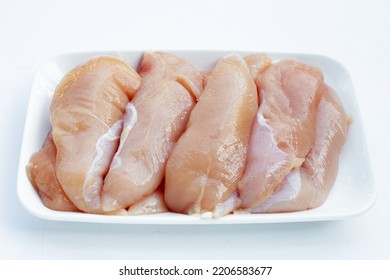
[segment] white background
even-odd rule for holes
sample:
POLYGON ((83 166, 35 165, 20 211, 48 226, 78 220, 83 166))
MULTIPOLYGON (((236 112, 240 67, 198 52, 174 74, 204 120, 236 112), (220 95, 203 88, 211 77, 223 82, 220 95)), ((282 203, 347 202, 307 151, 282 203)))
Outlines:
POLYGON ((390 1, 271 1, 140 1, 8 1, 0 0, 0 252, 0 259, 266 259, 390 259, 390 171, 389 167, 390 117, 389 67, 390 63, 390 1), (343 63, 350 72, 363 119, 378 189, 376 204, 367 212, 356 217, 338 221, 280 224, 197 226, 155 226, 88 224, 45 221, 30 215, 21 207, 16 194, 16 177, 27 103, 34 74, 39 65, 55 55, 74 51, 139 50, 144 49, 257 50, 262 51, 318 53, 333 57, 343 63))

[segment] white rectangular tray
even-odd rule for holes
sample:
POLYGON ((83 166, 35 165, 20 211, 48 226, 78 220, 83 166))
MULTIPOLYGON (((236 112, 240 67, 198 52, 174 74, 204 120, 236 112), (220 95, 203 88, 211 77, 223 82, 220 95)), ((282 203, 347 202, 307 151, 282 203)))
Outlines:
MULTIPOLYGON (((239 214, 231 215, 218 219, 204 219, 197 217, 171 213, 137 216, 110 216, 80 213, 54 211, 47 208, 43 205, 37 193, 28 180, 25 168, 31 155, 40 149, 45 138, 50 128, 49 117, 49 108, 54 89, 62 77, 75 66, 96 55, 111 54, 118 55, 136 68, 144 51, 123 51, 117 52, 72 53, 57 56, 43 64, 38 70, 34 80, 28 106, 20 157, 17 190, 18 196, 23 206, 32 214, 44 219, 63 221, 134 224, 227 224, 293 222, 329 220, 347 218, 364 212, 373 204, 376 196, 376 189, 359 110, 349 74, 341 64, 331 58, 319 55, 309 54, 279 53, 267 53, 273 60, 286 59, 296 59, 317 66, 323 71, 326 82, 338 93, 347 113, 353 117, 353 122, 349 128, 348 138, 340 157, 340 164, 338 176, 334 186, 326 202, 319 208, 302 212, 271 214, 239 214)), ((257 51, 166 51, 178 55, 189 60, 200 70, 209 71, 219 58, 231 53, 237 53, 243 56, 257 51)))

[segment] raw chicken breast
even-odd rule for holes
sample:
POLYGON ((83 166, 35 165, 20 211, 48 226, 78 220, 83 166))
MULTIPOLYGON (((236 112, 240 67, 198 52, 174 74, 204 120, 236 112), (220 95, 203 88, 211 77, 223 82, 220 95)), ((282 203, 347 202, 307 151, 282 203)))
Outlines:
POLYGON ((56 176, 55 171, 56 148, 53 142, 51 132, 50 132, 44 142, 41 150, 34 154, 32 156, 27 167, 27 174, 30 181, 38 193, 44 205, 52 210, 65 211, 78 211, 77 207, 72 203, 64 192, 56 176))
POLYGON ((164 190, 163 184, 159 187, 149 195, 133 204, 127 211, 128 216, 129 215, 136 215, 155 214, 168 212, 168 210, 164 200, 164 194, 163 190, 164 190))
POLYGON ((286 177, 279 190, 263 203, 253 209, 251 211, 255 213, 264 212, 282 212, 299 211, 314 208, 323 204, 327 197, 333 185, 337 175, 340 151, 346 139, 348 122, 347 117, 340 102, 334 92, 329 88, 327 88, 319 105, 317 114, 316 135, 314 146, 307 156, 303 164, 300 168, 293 171, 286 177))
POLYGON ((190 113, 203 89, 203 75, 188 62, 174 55, 170 54, 151 52, 146 52, 139 70, 143 83, 133 100, 127 105, 123 131, 121 135, 119 148, 114 157, 109 171, 105 179, 102 197, 104 211, 112 211, 130 206, 153 192, 160 184, 164 176, 166 162, 173 147, 184 130, 188 120, 190 113))
POLYGON ((245 57, 244 59, 249 69, 251 75, 254 80, 257 76, 262 73, 271 66, 272 62, 271 58, 269 57, 265 54, 261 53, 255 53, 245 57))
POLYGON ((146 215, 152 214, 156 214, 165 213, 169 211, 165 203, 164 199, 163 184, 150 194, 134 203, 128 208, 124 208, 110 212, 104 213, 110 215, 131 216, 146 215))
MULTIPOLYGON (((239 184, 239 191, 242 204, 241 208, 252 208, 269 198, 277 189, 292 169, 300 167, 308 153, 314 144, 317 106, 324 90, 323 76, 320 70, 316 68, 297 61, 285 60, 272 65, 264 72, 260 71, 256 78, 256 82, 261 104, 252 130, 245 173, 239 184)), ((259 60, 264 60, 263 56, 259 56, 259 60)), ((255 59, 251 59, 252 63, 255 63, 255 59)))
POLYGON ((180 138, 167 163, 165 182, 165 198, 168 208, 174 212, 203 214, 212 212, 212 216, 217 217, 227 214, 237 206, 237 182, 243 173, 250 133, 257 109, 257 94, 255 84, 243 59, 237 55, 230 55, 219 61, 208 78, 207 85, 197 104, 191 114, 186 130, 180 138))
POLYGON ((102 212, 100 196, 104 177, 108 171, 112 158, 118 147, 120 133, 122 129, 123 117, 126 105, 140 86, 141 79, 134 69, 124 62, 115 57, 95 57, 69 72, 62 80, 55 91, 51 106, 51 119, 53 140, 57 148, 56 167, 57 177, 65 192, 74 204, 82 211, 96 213, 102 212))

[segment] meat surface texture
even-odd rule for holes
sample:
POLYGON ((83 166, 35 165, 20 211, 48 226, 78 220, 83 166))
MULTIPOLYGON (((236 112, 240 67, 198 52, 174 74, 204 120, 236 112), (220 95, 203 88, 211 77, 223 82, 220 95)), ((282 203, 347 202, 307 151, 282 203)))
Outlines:
POLYGON ((210 211, 215 218, 227 214, 235 208, 237 203, 237 183, 244 170, 248 144, 252 123, 257 111, 257 94, 255 84, 243 59, 237 55, 231 55, 221 59, 217 64, 209 76, 204 91, 192 112, 186 129, 174 149, 167 163, 165 182, 165 198, 167 205, 171 211, 183 213, 200 214, 210 211))
POLYGON ((69 72, 62 80, 55 91, 51 105, 51 120, 53 140, 57 149, 57 153, 55 169, 59 181, 70 200, 80 209, 85 212, 102 213, 101 200, 101 194, 104 177, 108 171, 113 156, 117 150, 126 106, 141 84, 141 79, 135 70, 123 61, 113 57, 104 56, 91 59, 69 72))
MULTIPOLYGON (((252 130, 245 173, 239 184, 239 190, 241 201, 241 208, 249 209, 268 199, 277 189, 289 173, 295 168, 300 167, 315 142, 317 108, 324 90, 324 83, 322 74, 319 69, 297 61, 289 60, 283 60, 270 66, 266 71, 260 71, 256 78, 256 84, 259 92, 260 104, 256 119, 252 130)), ((263 63, 257 63, 254 57, 247 62, 263 67, 263 63)), ((259 54, 259 60, 263 61, 264 57, 259 54)))
MULTIPOLYGON (((336 180, 342 148, 347 138, 349 119, 336 93, 326 84, 320 68, 295 60, 272 61, 265 53, 254 53, 243 58, 239 55, 232 54, 216 59, 212 68, 203 73, 188 61, 174 54, 148 51, 140 59, 137 71, 124 61, 113 56, 102 56, 91 58, 66 74, 55 89, 50 108, 51 129, 40 150, 32 155, 26 167, 27 176, 45 206, 53 210, 129 216, 170 212, 196 215, 206 218, 217 218, 233 213, 276 213, 302 211, 321 206, 326 200, 336 180)), ((201 65, 204 61, 192 61, 201 65)))
POLYGON ((316 135, 315 142, 313 147, 306 157, 301 167, 293 171, 286 177, 278 191, 265 201, 258 206, 253 208, 252 212, 256 213, 265 212, 288 212, 305 210, 317 207, 323 204, 327 197, 335 181, 337 175, 339 163, 339 157, 342 147, 346 140, 348 123, 348 118, 336 94, 327 86, 319 105, 317 114, 316 135))
POLYGON ((158 188, 149 195, 145 197, 138 201, 128 208, 127 213, 127 215, 141 215, 156 214, 168 212, 168 209, 165 203, 164 196, 164 191, 163 193, 164 188, 162 184, 158 188))
POLYGON ((42 148, 31 157, 26 169, 29 180, 37 191, 44 205, 50 209, 60 211, 70 211, 77 212, 78 210, 63 191, 62 187, 58 181, 55 171, 56 147, 53 142, 51 132, 50 132, 43 144, 42 148))
POLYGON ((164 176, 166 162, 173 147, 184 130, 191 112, 203 89, 203 75, 187 61, 171 54, 152 52, 145 52, 139 71, 142 78, 142 86, 126 109, 123 131, 120 138, 120 145, 114 157, 109 171, 105 179, 102 197, 104 211, 112 211, 130 206, 138 201, 151 194, 160 184, 164 176))

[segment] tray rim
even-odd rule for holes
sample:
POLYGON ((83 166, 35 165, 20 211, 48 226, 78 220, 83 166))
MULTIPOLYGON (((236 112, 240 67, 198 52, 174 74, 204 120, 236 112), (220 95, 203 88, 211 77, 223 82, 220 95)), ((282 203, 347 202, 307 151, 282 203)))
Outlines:
MULTIPOLYGON (((25 170, 26 161, 25 161, 28 137, 25 132, 29 129, 30 120, 29 118, 34 111, 31 105, 36 94, 34 90, 38 87, 38 78, 49 64, 67 57, 78 57, 82 56, 91 57, 98 55, 108 55, 112 54, 121 56, 136 55, 141 55, 146 50, 135 50, 113 51, 101 51, 73 52, 59 54, 45 61, 38 67, 34 77, 30 93, 29 98, 24 127, 22 144, 19 159, 17 183, 17 195, 23 207, 31 214, 44 220, 76 222, 95 223, 124 224, 196 225, 241 224, 276 223, 305 222, 334 220, 338 220, 356 216, 364 213, 370 209, 374 204, 377 196, 377 189, 375 175, 373 172, 370 153, 367 145, 366 136, 358 104, 355 93, 352 87, 352 93, 358 114, 357 118, 363 135, 360 141, 365 148, 368 160, 367 165, 371 183, 371 191, 365 204, 360 209, 343 214, 331 213, 325 215, 321 213, 317 213, 319 208, 300 212, 280 213, 258 214, 233 214, 217 219, 205 219, 199 216, 195 217, 182 214, 171 213, 167 213, 137 216, 111 216, 82 213, 55 211, 45 207, 36 193, 36 196, 41 203, 40 207, 34 209, 28 202, 29 198, 22 192, 28 187, 35 191, 27 178, 25 170), (29 186, 24 186, 26 179, 29 186)), ((340 68, 349 80, 350 85, 352 86, 352 81, 349 72, 340 62, 333 58, 322 54, 289 52, 273 52, 261 51, 271 57, 279 57, 279 59, 300 59, 305 58, 325 60, 330 62, 340 68)), ((173 53, 182 56, 189 53, 194 53, 199 54, 204 53, 222 56, 232 53, 236 53, 243 55, 259 52, 260 51, 237 50, 157 50, 157 51, 173 53)))

